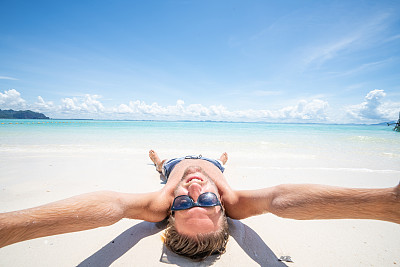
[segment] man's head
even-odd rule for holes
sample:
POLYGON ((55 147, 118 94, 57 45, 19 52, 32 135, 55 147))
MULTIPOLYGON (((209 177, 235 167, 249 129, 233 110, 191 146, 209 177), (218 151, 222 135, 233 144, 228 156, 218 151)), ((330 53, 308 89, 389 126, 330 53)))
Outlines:
MULTIPOLYGON (((217 205, 212 207, 194 207, 189 209, 176 211, 171 214, 168 227, 165 233, 165 243, 173 252, 190 258, 194 260, 201 260, 212 254, 221 253, 225 252, 226 244, 229 236, 227 220, 222 206, 217 205)), ((187 195, 192 198, 194 202, 197 202, 199 196, 204 193, 211 192, 216 194, 219 198, 218 189, 210 177, 202 168, 195 166, 191 166, 186 169, 180 182, 175 189, 175 197, 182 195, 187 195)))

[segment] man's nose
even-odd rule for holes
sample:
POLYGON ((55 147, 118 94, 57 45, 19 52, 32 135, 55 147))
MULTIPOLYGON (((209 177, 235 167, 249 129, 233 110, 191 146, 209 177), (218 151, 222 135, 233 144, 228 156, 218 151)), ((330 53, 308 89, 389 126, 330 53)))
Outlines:
POLYGON ((202 189, 202 186, 196 183, 192 183, 188 188, 188 194, 196 203, 198 198, 201 193, 202 189))

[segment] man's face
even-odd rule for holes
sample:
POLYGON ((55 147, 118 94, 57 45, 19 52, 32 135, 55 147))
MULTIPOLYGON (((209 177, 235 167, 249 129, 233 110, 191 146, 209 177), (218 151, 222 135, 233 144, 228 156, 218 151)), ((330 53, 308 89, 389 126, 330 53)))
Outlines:
MULTIPOLYGON (((175 224, 178 232, 189 236, 196 236, 197 234, 214 232, 218 230, 221 224, 222 210, 220 206, 216 206, 212 207, 195 207, 185 210, 175 211, 175 224)), ((181 195, 188 195, 196 202, 200 194, 207 192, 214 192, 218 197, 218 189, 212 180, 202 168, 195 166, 191 166, 186 169, 180 182, 175 191, 175 197, 181 195)))

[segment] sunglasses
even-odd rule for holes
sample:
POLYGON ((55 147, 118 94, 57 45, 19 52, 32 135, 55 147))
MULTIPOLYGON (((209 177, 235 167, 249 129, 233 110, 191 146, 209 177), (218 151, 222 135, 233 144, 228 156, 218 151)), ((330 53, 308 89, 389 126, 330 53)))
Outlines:
POLYGON ((194 202, 194 201, 190 196, 186 195, 182 195, 178 196, 174 199, 171 211, 185 210, 188 209, 195 207, 205 207, 222 206, 218 198, 214 193, 210 192, 206 192, 198 196, 197 202, 194 202))

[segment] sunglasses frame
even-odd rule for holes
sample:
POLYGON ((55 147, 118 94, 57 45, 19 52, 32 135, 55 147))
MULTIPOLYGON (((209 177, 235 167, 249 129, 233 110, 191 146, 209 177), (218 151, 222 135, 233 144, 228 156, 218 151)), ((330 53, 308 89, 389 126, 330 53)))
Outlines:
POLYGON ((175 211, 184 210, 190 209, 194 207, 208 207, 221 206, 222 208, 222 205, 218 197, 215 193, 211 192, 207 192, 200 194, 196 202, 188 195, 180 195, 174 198, 173 205, 172 203, 171 211, 175 211), (198 203, 200 197, 206 194, 211 194, 215 196, 218 202, 212 205, 202 205, 198 203), (191 207, 183 209, 180 209, 174 208, 175 201, 180 197, 184 197, 183 196, 190 199, 191 207))

